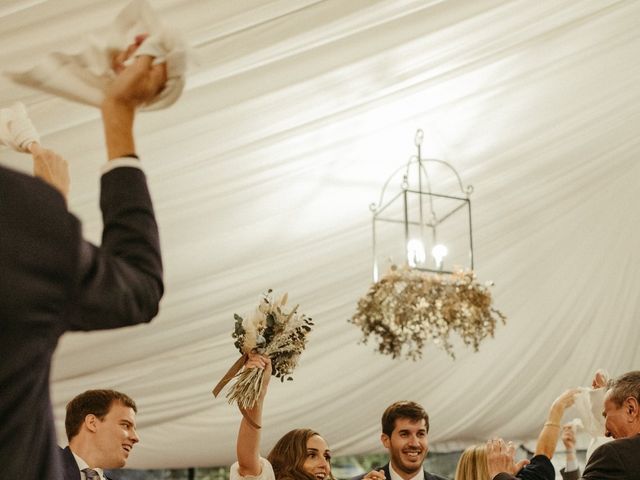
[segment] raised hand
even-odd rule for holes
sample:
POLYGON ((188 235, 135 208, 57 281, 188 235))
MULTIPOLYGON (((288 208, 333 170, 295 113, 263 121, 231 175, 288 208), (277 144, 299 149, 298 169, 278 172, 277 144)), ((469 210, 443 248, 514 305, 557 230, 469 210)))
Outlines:
POLYGON ((70 186, 70 181, 68 165, 65 159, 51 150, 43 148, 37 142, 33 142, 29 145, 29 149, 32 154, 34 165, 34 175, 48 183, 62 194, 66 202, 70 186))
POLYGON ((133 129, 134 117, 136 108, 149 102, 161 92, 166 85, 167 77, 166 63, 153 65, 153 57, 146 55, 137 56, 131 64, 126 64, 127 60, 132 56, 147 36, 139 35, 133 44, 123 51, 113 57, 112 67, 117 75, 106 90, 104 99, 101 107, 104 124, 108 156, 110 160, 136 153, 133 135, 133 129))
POLYGON ((261 404, 266 394, 270 380, 272 371, 272 365, 271 360, 269 357, 256 353, 249 353, 247 362, 245 363, 244 368, 258 368, 263 370, 262 387, 259 400, 261 404))
POLYGON ((574 427, 572 423, 568 423, 562 426, 562 433, 561 438, 566 450, 571 451, 575 450, 575 446, 576 442, 575 436, 574 427))
POLYGON ((499 438, 489 440, 486 445, 487 455, 487 464, 489 472, 489 478, 494 478, 498 473, 505 472, 514 475, 521 469, 530 462, 526 459, 516 463, 515 460, 515 447, 512 442, 505 443, 503 439, 499 438))
POLYGON ((592 382, 592 388, 594 389, 606 387, 608 382, 608 375, 604 370, 600 369, 598 369, 595 373, 592 382))
POLYGON ((363 478, 363 480, 386 480, 386 476, 383 469, 379 469, 381 470, 373 470, 366 474, 363 478))
POLYGON ((574 404, 576 396, 580 393, 580 388, 570 388, 564 392, 554 400, 551 409, 556 409, 560 411, 560 415, 568 408, 574 404))

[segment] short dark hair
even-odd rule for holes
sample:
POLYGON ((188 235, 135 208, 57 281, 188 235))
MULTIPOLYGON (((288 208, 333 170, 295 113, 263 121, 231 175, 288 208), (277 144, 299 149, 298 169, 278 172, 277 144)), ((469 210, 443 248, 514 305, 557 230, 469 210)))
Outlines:
POLYGON ((395 423, 398 418, 407 418, 417 422, 424 419, 427 432, 429 431, 429 418, 427 413, 421 405, 411 401, 398 401, 387 407, 382 416, 382 432, 390 437, 395 427, 395 423))
POLYGON ((626 373, 611 381, 608 385, 610 393, 609 397, 619 408, 624 402, 626 398, 633 397, 640 403, 640 371, 632 371, 626 373))
POLYGON ((87 415, 93 414, 102 421, 109 412, 113 403, 118 402, 133 409, 136 414, 137 412, 135 401, 125 394, 114 390, 102 389, 90 390, 78 395, 69 402, 66 407, 65 427, 68 440, 70 440, 79 433, 81 426, 87 415))

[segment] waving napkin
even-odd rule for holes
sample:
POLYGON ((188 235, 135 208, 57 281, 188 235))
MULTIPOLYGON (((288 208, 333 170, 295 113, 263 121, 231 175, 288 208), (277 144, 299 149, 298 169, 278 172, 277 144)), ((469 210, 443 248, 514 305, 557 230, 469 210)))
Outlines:
POLYGON ((113 54, 123 50, 134 41, 136 35, 145 33, 149 35, 135 52, 134 57, 142 55, 151 55, 155 57, 154 64, 166 62, 168 81, 162 92, 142 109, 149 110, 165 108, 173 104, 180 96, 184 87, 187 61, 186 47, 180 36, 170 30, 162 24, 146 0, 134 0, 121 11, 109 31, 100 39, 88 38, 86 47, 82 52, 75 54, 52 52, 38 65, 26 71, 18 72, 8 72, 7 75, 15 82, 78 102, 95 106, 100 106, 104 97, 104 91, 115 76, 112 67, 113 54))
POLYGON ((580 426, 588 433, 591 438, 590 443, 587 449, 587 460, 596 448, 612 439, 605 437, 605 422, 602 415, 604 400, 607 388, 586 388, 582 387, 579 394, 575 398, 574 406, 576 417, 573 421, 575 425, 580 426))
POLYGON ((25 105, 19 102, 8 108, 0 109, 0 144, 3 144, 19 152, 29 153, 28 146, 34 142, 40 143, 40 138, 26 111, 25 105))

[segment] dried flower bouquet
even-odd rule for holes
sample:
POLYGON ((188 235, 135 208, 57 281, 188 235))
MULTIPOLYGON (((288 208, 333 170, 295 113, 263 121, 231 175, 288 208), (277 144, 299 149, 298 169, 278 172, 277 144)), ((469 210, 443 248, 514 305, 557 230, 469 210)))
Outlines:
MULTIPOLYGON (((298 312, 298 304, 291 310, 286 309, 287 296, 286 292, 277 302, 273 300, 272 290, 269 290, 261 299, 259 306, 253 314, 245 319, 235 314, 235 327, 232 335, 235 340, 234 344, 243 356, 251 352, 256 352, 270 357, 272 364, 272 374, 283 381, 292 379, 291 375, 297 365, 299 357, 306 347, 308 333, 312 330, 313 323, 311 319, 298 312)), ((247 409, 253 407, 260 394, 262 384, 263 370, 255 368, 245 369, 235 376, 235 382, 226 394, 230 404, 236 402, 241 409, 247 409)))

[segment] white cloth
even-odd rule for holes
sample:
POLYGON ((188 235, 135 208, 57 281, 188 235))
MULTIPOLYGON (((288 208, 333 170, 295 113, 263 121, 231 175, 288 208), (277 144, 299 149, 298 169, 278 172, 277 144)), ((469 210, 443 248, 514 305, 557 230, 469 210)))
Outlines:
POLYGON ((102 103, 105 90, 115 76, 112 67, 112 57, 114 53, 123 50, 132 43, 136 35, 145 33, 150 34, 136 51, 133 58, 142 55, 151 55, 155 57, 154 64, 166 62, 168 81, 163 91, 142 109, 149 110, 165 108, 173 104, 180 96, 184 87, 187 59, 185 43, 177 33, 173 32, 163 25, 146 0, 133 0, 119 14, 104 37, 100 39, 88 38, 86 47, 82 52, 75 54, 52 52, 30 69, 18 72, 7 72, 8 77, 18 83, 81 103, 98 106, 102 103))
POLYGON ((25 105, 19 102, 8 108, 0 109, 0 143, 20 152, 28 153, 28 146, 33 142, 40 143, 40 138, 26 111, 25 105))
POLYGON ((275 480, 275 475, 272 466, 268 460, 260 456, 261 473, 256 476, 243 476, 239 474, 239 466, 238 462, 233 463, 230 468, 230 480, 275 480))
POLYGON ((582 426, 587 433, 593 437, 604 436, 605 430, 605 424, 602 414, 606 389, 602 388, 596 389, 581 387, 579 393, 575 396, 574 408, 578 418, 581 422, 582 426))
POLYGON ((605 422, 602 414, 606 388, 593 389, 593 388, 582 387, 575 398, 574 407, 577 416, 573 421, 575 424, 580 426, 591 436, 591 440, 587 450, 586 457, 587 461, 595 449, 612 439, 605 437, 605 422))
POLYGON ((143 170, 139 159, 128 157, 121 157, 109 161, 101 167, 101 174, 103 175, 116 168, 124 167, 128 167, 137 168, 143 170))

